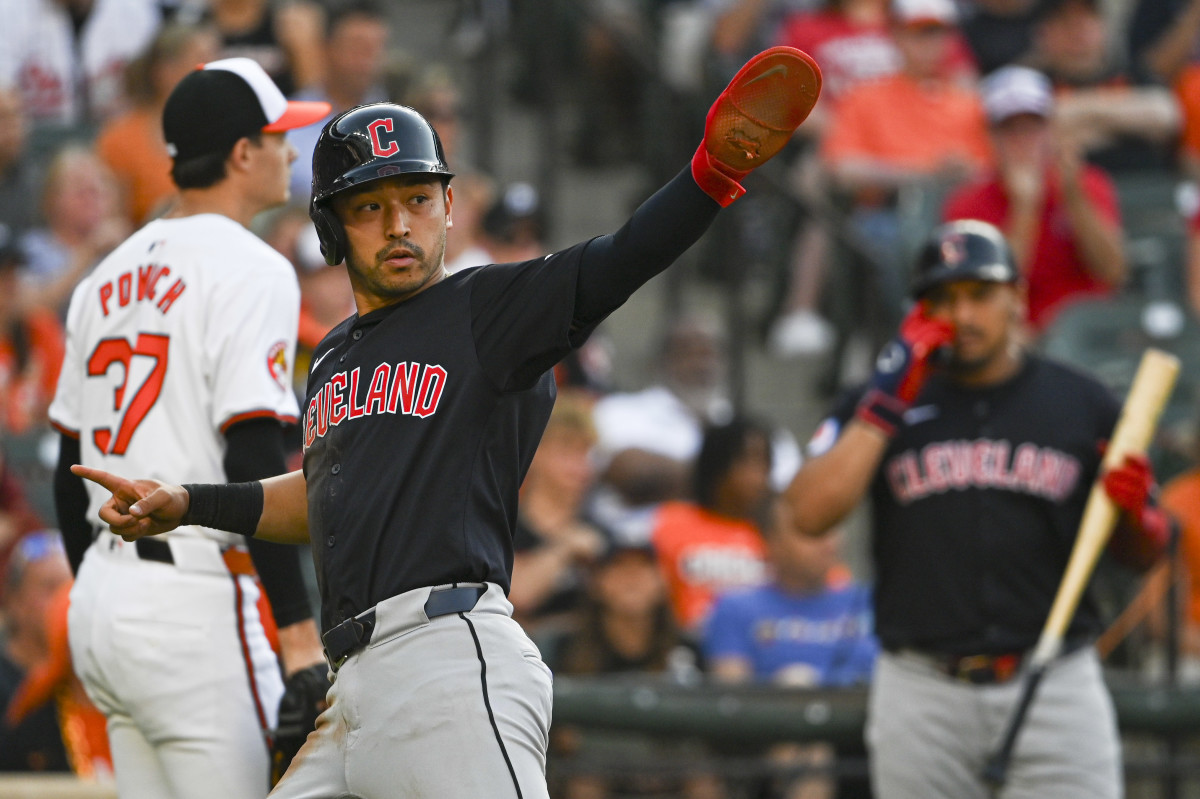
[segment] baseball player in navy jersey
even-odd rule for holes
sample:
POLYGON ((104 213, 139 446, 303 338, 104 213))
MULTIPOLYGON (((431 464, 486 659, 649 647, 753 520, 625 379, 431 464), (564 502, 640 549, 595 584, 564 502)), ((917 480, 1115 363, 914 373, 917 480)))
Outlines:
POLYGON ((362 106, 334 117, 325 127, 315 149, 311 213, 328 263, 346 262, 359 313, 335 328, 314 352, 302 414, 304 470, 240 486, 168 485, 152 480, 131 481, 80 466, 77 473, 99 481, 114 493, 100 515, 121 538, 138 539, 191 521, 274 541, 312 541, 321 591, 323 640, 334 677, 327 710, 272 796, 299 797, 546 797, 545 758, 551 710, 551 676, 534 645, 512 618, 508 600, 518 490, 555 400, 552 368, 638 287, 665 268, 702 235, 719 211, 743 193, 742 177, 781 149, 816 101, 821 77, 811 58, 791 48, 774 48, 752 58, 713 105, 692 164, 646 201, 620 230, 531 261, 483 266, 447 275, 443 263, 446 230, 452 222, 452 176, 435 131, 410 108, 388 104, 362 106))
MULTIPOLYGON (((874 792, 879 799, 980 799, 993 795, 980 777, 986 760, 997 746, 1019 691, 1021 662, 1036 642, 1061 580, 1090 489, 1100 469, 1103 447, 1119 416, 1119 401, 1095 380, 1023 349, 1024 287, 1002 233, 986 223, 966 219, 937 228, 917 260, 914 289, 917 303, 879 357, 867 390, 847 398, 817 430, 806 462, 787 491, 796 523, 807 534, 822 535, 868 495, 872 512, 876 630, 884 649, 873 677, 866 728, 874 792)), ((1025 723, 1001 798, 1008 799, 1095 799, 1122 796, 1121 756, 1114 713, 1091 641, 1102 625, 1095 604, 1085 599, 1070 625, 1064 655, 1050 667, 1025 723)), ((1112 551, 1133 568, 1145 569, 1165 547, 1171 524, 1151 499, 1155 480, 1145 456, 1133 456, 1103 476, 1103 485, 1122 513, 1112 551)))
POLYGON ((299 288, 291 264, 246 228, 257 212, 287 201, 289 164, 297 157, 283 131, 321 120, 329 105, 289 103, 253 60, 237 58, 212 62, 184 77, 165 104, 162 123, 181 200, 167 217, 150 222, 110 254, 76 289, 68 311, 66 354, 50 416, 62 435, 55 491, 58 517, 77 578, 71 596, 69 635, 73 663, 91 698, 106 715, 118 789, 122 798, 213 797, 256 799, 269 791, 268 739, 284 690, 279 667, 258 614, 256 569, 274 608, 285 675, 305 675, 324 660, 296 549, 240 537, 202 524, 186 524, 163 538, 127 543, 93 522, 107 495, 69 472, 72 463, 213 482, 256 479, 285 472, 284 422, 298 419, 291 372, 299 314, 299 288))

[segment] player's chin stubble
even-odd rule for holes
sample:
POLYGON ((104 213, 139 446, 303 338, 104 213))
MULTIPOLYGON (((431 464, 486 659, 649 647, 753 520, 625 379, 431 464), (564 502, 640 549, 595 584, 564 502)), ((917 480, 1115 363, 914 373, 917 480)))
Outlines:
POLYGON ((393 243, 375 253, 372 268, 365 268, 359 259, 350 254, 347 258, 348 267, 373 296, 389 300, 402 300, 423 288, 434 280, 441 272, 445 246, 445 236, 443 232, 431 256, 425 249, 411 242, 404 243, 403 247, 414 259, 414 264, 404 273, 397 275, 389 275, 389 268, 383 263, 397 251, 398 247, 393 243))

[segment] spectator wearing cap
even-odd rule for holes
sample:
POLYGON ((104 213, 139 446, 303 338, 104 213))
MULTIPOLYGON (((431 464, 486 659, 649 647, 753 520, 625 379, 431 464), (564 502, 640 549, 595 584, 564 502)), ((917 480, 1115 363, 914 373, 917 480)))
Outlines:
MULTIPOLYGON (((815 9, 790 12, 781 23, 776 43, 796 47, 810 54, 821 66, 823 80, 821 97, 814 111, 819 121, 832 105, 853 86, 895 74, 902 69, 902 57, 897 49, 891 29, 893 17, 891 0, 830 0, 815 9)), ((969 81, 974 78, 976 67, 970 50, 960 32, 955 28, 949 31, 950 44, 945 51, 943 68, 947 74, 969 81)), ((941 18, 946 9, 930 9, 935 18, 941 18)), ((811 114, 806 121, 806 130, 814 118, 811 114)), ((897 11, 903 13, 905 9, 898 6, 897 11)))
POLYGON ((899 191, 910 185, 952 186, 986 170, 992 159, 985 118, 977 93, 951 78, 945 67, 957 21, 957 12, 952 0, 893 0, 889 29, 902 60, 899 71, 878 80, 860 83, 847 90, 834 108, 830 124, 821 144, 821 159, 849 206, 849 224, 867 251, 881 306, 878 315, 882 329, 892 330, 898 321, 903 298, 904 249, 897 206, 899 191))
POLYGON ((12 436, 45 429, 48 421, 46 413, 54 392, 64 351, 64 334, 57 316, 47 308, 26 302, 27 292, 21 274, 25 258, 5 226, 0 225, 0 432, 12 436))
POLYGON ((982 93, 996 155, 996 171, 981 181, 961 187, 947 199, 943 215, 946 220, 974 218, 990 222, 1005 232, 1028 287, 1028 320, 1035 333, 1043 331, 1068 302, 1084 297, 1109 295, 1120 287, 1127 274, 1116 188, 1105 170, 1083 162, 1076 139, 1062 135, 1054 126, 1055 102, 1050 83, 1045 75, 1024 66, 1008 66, 993 73, 983 82, 982 93))
POLYGON ((546 253, 544 212, 537 189, 527 182, 516 182, 506 186, 481 220, 485 248, 489 251, 491 263, 511 263, 538 257, 546 253))
POLYGON ((1045 73, 1056 91, 1056 125, 1064 136, 1075 138, 1089 162, 1102 167, 1115 176, 1149 171, 1170 172, 1174 167, 1176 137, 1181 127, 1181 111, 1171 91, 1147 75, 1138 76, 1128 69, 1119 49, 1114 47, 1109 21, 1099 0, 1044 0, 1034 31, 1034 47, 1025 64, 1045 73))

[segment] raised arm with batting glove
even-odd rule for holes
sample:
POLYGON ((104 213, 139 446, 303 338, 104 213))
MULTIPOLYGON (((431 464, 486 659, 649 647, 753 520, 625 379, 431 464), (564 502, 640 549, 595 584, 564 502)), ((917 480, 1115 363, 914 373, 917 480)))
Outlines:
POLYGON ((922 304, 918 303, 911 309, 902 322, 897 336, 884 347, 877 358, 868 390, 858 405, 857 418, 876 427, 890 437, 903 422, 903 414, 911 405, 929 375, 935 353, 953 341, 955 329, 947 320, 930 318, 922 304))

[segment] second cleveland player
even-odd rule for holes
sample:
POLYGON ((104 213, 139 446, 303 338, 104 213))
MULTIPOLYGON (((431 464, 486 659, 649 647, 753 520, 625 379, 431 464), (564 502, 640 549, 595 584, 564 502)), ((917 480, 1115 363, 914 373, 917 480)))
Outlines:
MULTIPOLYGON (((917 259, 913 287, 916 304, 879 358, 867 391, 844 399, 820 428, 788 492, 796 525, 807 534, 822 535, 864 498, 871 500, 876 632, 883 647, 872 681, 867 730, 874 795, 880 799, 987 799, 995 794, 982 778, 983 763, 995 749, 1017 698, 1019 669, 1037 640, 1066 567, 1089 491, 1101 467, 1103 442, 1110 436, 1120 409, 1114 396, 1096 380, 1023 348, 1024 282, 1002 233, 989 223, 965 219, 936 228, 917 259), (941 369, 934 366, 934 354, 944 347, 949 355, 941 369)), ((1094 601, 1083 601, 1066 635, 1066 654, 1049 668, 1018 744, 1004 799, 1115 799, 1122 794, 1119 731, 1092 641, 1102 622, 1094 601)), ((1134 568, 1144 568, 1163 550, 1169 526, 1152 501, 1153 475, 1145 456, 1128 459, 1103 477, 1105 488, 1123 513, 1114 548, 1134 568)))

